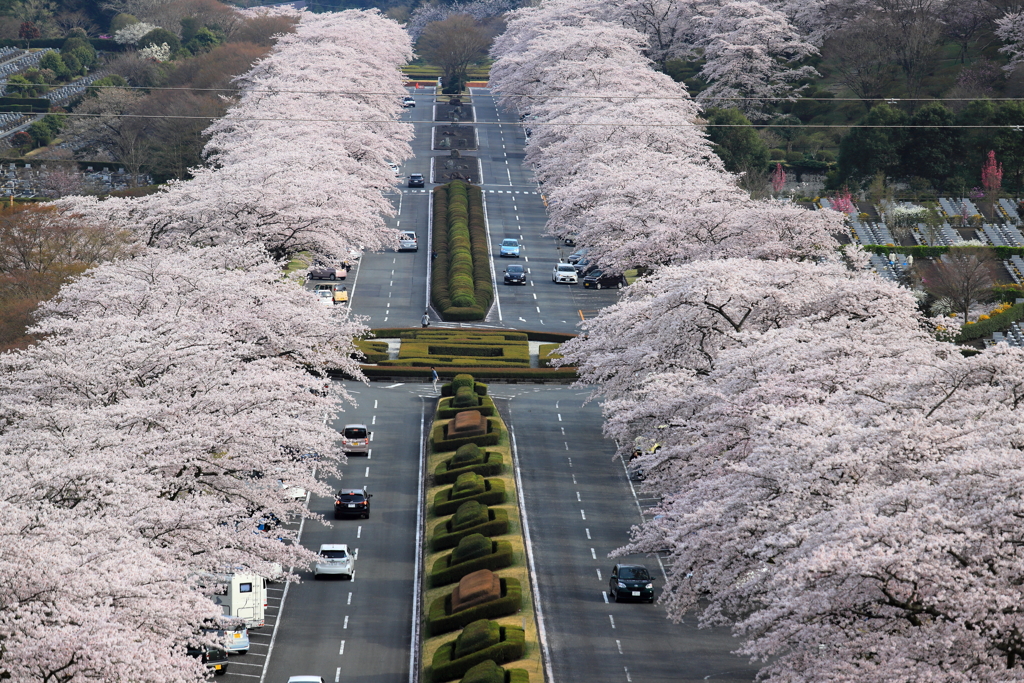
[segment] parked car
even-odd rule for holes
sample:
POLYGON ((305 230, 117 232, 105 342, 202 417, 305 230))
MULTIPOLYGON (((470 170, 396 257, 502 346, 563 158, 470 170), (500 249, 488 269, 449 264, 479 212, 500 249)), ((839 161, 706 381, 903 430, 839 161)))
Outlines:
POLYGON ((576 236, 572 234, 567 236, 563 239, 563 243, 567 246, 576 246, 576 236))
POLYGON ((596 267, 592 260, 586 257, 583 257, 572 264, 581 278, 596 267))
POLYGON ((357 516, 368 519, 370 515, 370 499, 373 495, 368 493, 365 486, 361 489, 343 489, 338 491, 334 505, 334 515, 335 519, 340 519, 346 516, 357 516))
POLYGON ((571 264, 561 262, 556 264, 552 272, 552 281, 556 283, 564 283, 575 284, 579 281, 575 267, 571 264))
POLYGON ((327 267, 319 266, 308 269, 307 279, 311 280, 343 280, 347 278, 347 269, 340 267, 327 267))
POLYGON ((399 167, 393 163, 389 163, 388 165, 392 172, 395 178, 401 178, 401 173, 399 167))
POLYGON ((623 274, 613 274, 609 271, 593 270, 583 278, 583 284, 585 288, 594 288, 599 289, 614 288, 621 289, 626 283, 623 274))
POLYGON ((245 655, 249 651, 250 643, 248 629, 242 621, 225 616, 220 616, 215 624, 210 624, 211 628, 205 628, 204 633, 214 636, 221 640, 225 645, 227 652, 241 655, 245 655))
POLYGON ((333 294, 334 303, 335 305, 348 303, 349 299, 349 294, 346 286, 337 286, 336 284, 333 294))
POLYGON ((525 268, 521 265, 509 265, 504 271, 504 284, 517 284, 526 285, 526 275, 525 268))
POLYGON ((613 567, 609 583, 609 593, 615 602, 630 599, 654 603, 653 578, 644 565, 617 564, 613 567))
POLYGON ((314 575, 317 579, 322 575, 332 575, 344 578, 351 579, 354 572, 354 562, 346 544, 322 544, 318 552, 319 556, 314 565, 314 575))
POLYGON ((218 648, 210 647, 202 645, 195 645, 189 644, 186 649, 188 655, 200 659, 208 671, 214 673, 214 675, 219 676, 226 674, 228 667, 228 653, 218 648))
POLYGON ((403 97, 403 107, 415 107, 416 103, 414 98, 410 96, 403 97))
POLYGON ((348 424, 343 427, 341 440, 342 448, 345 453, 355 453, 366 454, 369 449, 369 439, 370 433, 365 424, 348 424))
POLYGON ((315 676, 302 675, 298 676, 290 676, 287 683, 325 683, 324 679, 319 676, 315 676))
POLYGON ((418 241, 417 234, 412 231, 401 231, 399 235, 399 251, 418 251, 418 241))
POLYGON ((566 261, 571 264, 574 264, 584 258, 589 251, 589 247, 583 247, 570 254, 566 261))
POLYGON ((318 303, 324 306, 333 306, 334 300, 333 292, 329 290, 317 290, 313 293, 316 295, 318 303))
POLYGON ((520 246, 517 240, 513 238, 506 238, 501 242, 499 254, 502 257, 519 257, 520 253, 520 246))
POLYGON ((412 173, 408 178, 407 186, 410 188, 418 187, 421 188, 425 186, 425 181, 423 175, 419 173, 412 173))

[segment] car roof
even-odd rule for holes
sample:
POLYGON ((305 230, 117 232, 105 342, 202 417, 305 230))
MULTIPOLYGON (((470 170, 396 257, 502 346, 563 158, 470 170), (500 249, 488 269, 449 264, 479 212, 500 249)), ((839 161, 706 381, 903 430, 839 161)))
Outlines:
POLYGON ((641 564, 616 564, 616 568, 620 569, 625 568, 637 568, 647 570, 646 566, 641 564))
POLYGON ((422 173, 411 173, 410 175, 413 177, 422 177, 422 173))
POLYGON ((365 495, 365 490, 363 489, 339 489, 339 495, 365 495))
POLYGON ((405 230, 400 232, 401 235, 406 236, 410 235, 414 236, 417 234, 413 231, 411 231, 405 230))
POLYGON ((332 550, 343 550, 347 552, 348 548, 347 544, 321 544, 319 551, 332 550))
POLYGON ((512 264, 508 266, 507 266, 506 270, 524 270, 524 266, 517 264, 512 264))
POLYGON ((293 676, 288 678, 288 683, 323 683, 323 678, 319 676, 293 676))
POLYGON ((356 428, 366 429, 366 425, 364 424, 355 423, 351 424, 348 424, 344 425, 343 429, 356 428))

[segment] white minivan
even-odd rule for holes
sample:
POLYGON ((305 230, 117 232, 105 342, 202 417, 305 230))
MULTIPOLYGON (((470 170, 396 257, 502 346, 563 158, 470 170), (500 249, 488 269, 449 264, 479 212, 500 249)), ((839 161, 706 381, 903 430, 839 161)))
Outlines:
POLYGON ((418 251, 418 241, 417 234, 412 231, 401 231, 399 235, 399 251, 418 251))

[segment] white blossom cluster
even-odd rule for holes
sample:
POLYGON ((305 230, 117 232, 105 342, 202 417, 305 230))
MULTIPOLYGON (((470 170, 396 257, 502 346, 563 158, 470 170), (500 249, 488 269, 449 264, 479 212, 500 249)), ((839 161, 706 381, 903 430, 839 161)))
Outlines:
POLYGON ((552 230, 573 233, 608 268, 648 265, 653 271, 626 289, 619 302, 584 324, 585 334, 561 347, 566 361, 579 365, 583 384, 599 387, 608 433, 624 455, 639 447, 646 495, 663 501, 654 518, 637 529, 626 553, 671 549, 663 603, 674 620, 696 610, 703 626, 730 625, 739 639, 738 652, 763 663, 762 679, 787 683, 996 682, 1024 681, 1024 555, 1019 520, 1024 517, 1024 420, 1024 351, 1001 344, 968 358, 949 341, 959 330, 951 318, 925 319, 911 293, 864 270, 865 254, 853 246, 839 259, 829 214, 745 200, 712 154, 694 121, 695 106, 656 75, 640 56, 644 38, 609 19, 602 2, 550 0, 515 13, 495 49, 494 84, 511 104, 533 117, 528 155, 551 198, 552 230))
POLYGON ((139 54, 143 57, 149 59, 159 62, 165 62, 169 60, 171 55, 171 47, 165 42, 158 46, 154 44, 139 50, 139 54))
POLYGON ((161 194, 134 200, 63 199, 58 221, 107 225, 138 238, 130 256, 92 269, 43 306, 34 332, 41 340, 24 351, 0 355, 0 648, 0 679, 28 680, 190 682, 206 681, 204 665, 184 651, 204 620, 221 612, 199 585, 199 576, 238 570, 272 577, 284 567, 308 565, 314 554, 298 545, 289 529, 260 530, 261 523, 310 515, 301 502, 280 494, 281 483, 327 496, 329 490, 319 477, 335 475, 343 459, 328 421, 342 401, 351 401, 344 391, 324 392, 328 370, 359 378, 352 338, 365 329, 358 319, 319 306, 311 294, 283 276, 276 256, 301 248, 385 244, 393 238, 378 216, 388 178, 385 158, 401 159, 409 132, 395 123, 402 86, 397 67, 411 56, 407 33, 377 12, 310 15, 243 79, 247 88, 237 106, 211 130, 217 169, 204 169, 161 194), (331 126, 318 119, 354 119, 362 123, 331 126), (277 228, 303 234, 292 243, 277 228), (343 83, 354 92, 324 94, 343 83))
POLYGON ((123 44, 134 45, 146 35, 159 27, 145 22, 138 22, 124 27, 116 32, 113 39, 118 43, 123 44))

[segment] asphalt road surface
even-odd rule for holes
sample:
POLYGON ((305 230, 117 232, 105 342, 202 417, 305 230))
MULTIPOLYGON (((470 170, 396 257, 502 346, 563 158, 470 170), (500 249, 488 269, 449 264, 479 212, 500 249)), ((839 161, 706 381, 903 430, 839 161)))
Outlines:
POLYGON ((655 504, 634 493, 619 460, 612 460, 615 445, 601 437, 601 414, 597 404, 582 405, 588 394, 577 387, 555 386, 491 385, 490 395, 509 399, 496 402, 514 435, 554 681, 581 683, 677 683, 681 681, 712 681, 730 683, 753 680, 757 670, 744 659, 728 654, 737 644, 726 629, 698 630, 692 615, 679 625, 668 620, 661 605, 610 602, 607 594, 610 569, 617 562, 644 563, 655 577, 656 597, 665 581, 658 557, 631 556, 612 560, 608 554, 628 542, 630 527, 641 521, 641 511, 655 504))

